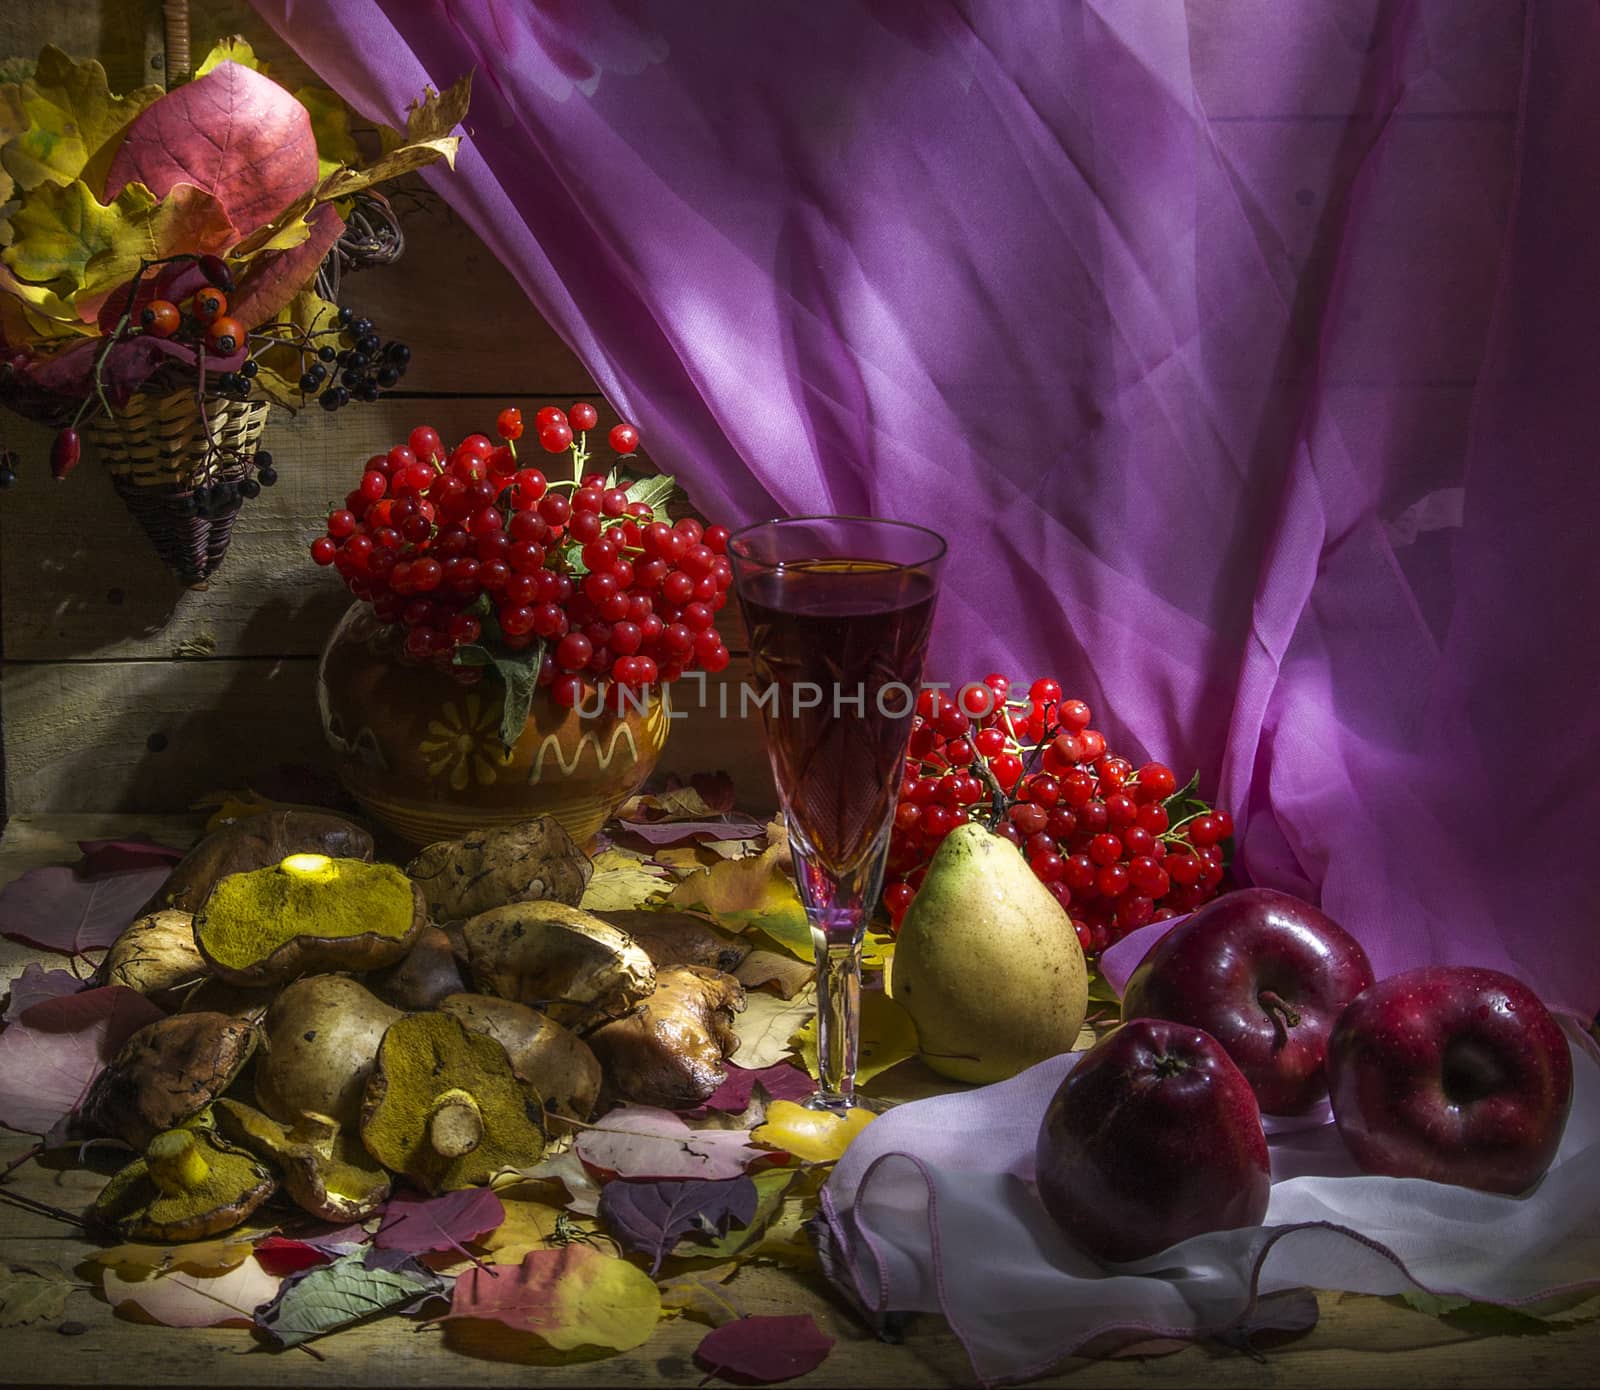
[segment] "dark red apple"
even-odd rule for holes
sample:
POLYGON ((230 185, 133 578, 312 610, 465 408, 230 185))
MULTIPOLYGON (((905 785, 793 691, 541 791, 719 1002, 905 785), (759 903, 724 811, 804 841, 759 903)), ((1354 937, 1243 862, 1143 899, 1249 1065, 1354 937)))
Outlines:
POLYGON ((1297 898, 1267 888, 1227 893, 1194 913, 1155 944, 1129 979, 1122 1001, 1123 1018, 1161 1017, 1210 1032, 1246 1076, 1264 1113, 1278 1115, 1303 1114, 1326 1094, 1324 1060, 1328 1035, 1343 1009, 1374 980, 1372 965, 1360 944, 1327 915, 1297 898))
POLYGON ((1073 1241, 1104 1260, 1137 1260, 1197 1234, 1260 1224, 1266 1212, 1270 1188, 1269 1155, 1256 1100, 1246 1080, 1216 1041, 1199 1029, 1150 1018, 1123 1024, 1085 1053, 1054 1094, 1041 1126, 1036 1149, 1038 1192, 1047 1211, 1073 1241))
POLYGON ((1571 1105, 1572 1067, 1568 1043, 1552 1016, 1528 987, 1503 973, 1476 967, 1426 967, 1384 979, 1360 995, 1338 1020, 1329 1042, 1328 1071, 1335 1121, 1348 1147, 1365 1172, 1419 1178, 1514 1195, 1531 1187, 1554 1161, 1571 1105))

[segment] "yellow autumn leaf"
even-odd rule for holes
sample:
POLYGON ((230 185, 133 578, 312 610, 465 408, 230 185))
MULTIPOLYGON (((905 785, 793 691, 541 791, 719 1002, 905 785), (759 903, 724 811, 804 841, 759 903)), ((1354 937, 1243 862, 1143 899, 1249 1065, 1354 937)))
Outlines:
POLYGON ((29 285, 17 279, 4 264, 0 261, 0 327, 8 341, 45 343, 80 336, 96 335, 98 331, 96 325, 82 323, 71 303, 50 287, 29 285))
POLYGON ((312 86, 300 89, 293 95, 309 113, 318 153, 320 179, 325 179, 341 166, 352 166, 359 163, 362 156, 350 129, 349 110, 337 94, 326 88, 312 86))
POLYGON ((594 912, 635 910, 652 906, 652 900, 664 895, 671 881, 650 867, 648 857, 636 852, 613 847, 602 851, 593 859, 594 871, 579 904, 586 911, 594 912))
POLYGON ((797 1051, 794 1040, 805 1024, 814 1023, 816 1008, 815 989, 807 986, 789 1001, 757 989, 747 993, 745 1010, 734 1017, 732 1027, 740 1042, 736 1057, 740 1066, 752 1070, 759 1070, 783 1060, 797 1051))
POLYGON ((639 1346, 651 1336, 661 1313, 661 1294, 653 1281, 637 1265, 575 1242, 559 1249, 531 1251, 518 1265, 499 1264, 463 1273, 453 1288, 451 1309, 445 1318, 453 1328, 457 1320, 497 1322, 517 1332, 532 1334, 557 1351, 596 1346, 620 1351, 639 1346))
POLYGON ((300 351, 292 345, 300 335, 325 329, 336 321, 337 307, 311 290, 303 290, 262 329, 268 329, 282 341, 258 352, 255 358, 259 368, 256 383, 271 400, 292 408, 302 405, 304 398, 298 384, 302 369, 300 351), (278 332, 280 327, 293 332, 278 332))
MULTIPOLYGON (((502 1202, 506 1215, 500 1226, 473 1242, 493 1256, 496 1264, 519 1264, 530 1251, 548 1249, 558 1221, 567 1214, 560 1208, 543 1202, 503 1198, 502 1202)), ((586 1224, 586 1230, 594 1229, 592 1222, 586 1224)), ((568 1216, 569 1221, 579 1219, 568 1216)))
POLYGON ((249 1235, 234 1233, 221 1238, 178 1245, 129 1243, 92 1251, 85 1262, 112 1270, 127 1279, 179 1270, 198 1275, 217 1275, 236 1267, 252 1254, 256 1232, 249 1235))
POLYGON ((765 1122, 752 1131, 751 1142, 768 1147, 783 1150, 807 1162, 830 1163, 842 1157, 855 1137, 876 1118, 876 1113, 861 1107, 853 1107, 844 1116, 809 1109, 789 1100, 775 1100, 768 1105, 765 1122))
POLYGON ((727 860, 684 878, 669 895, 666 905, 707 911, 729 930, 742 931, 757 928, 781 947, 803 960, 813 960, 814 952, 810 926, 797 891, 786 870, 790 855, 786 838, 778 837, 759 855, 727 860))
MULTIPOLYGON (((860 996, 860 1032, 856 1076, 857 1084, 864 1084, 880 1074, 916 1055, 918 1048, 916 1028, 909 1014, 883 991, 863 990, 860 996)), ((817 1039, 817 1021, 813 1017, 795 1036, 796 1049, 813 1077, 818 1076, 817 1039)))
POLYGON ((408 109, 404 133, 383 126, 380 131, 384 153, 389 154, 409 144, 446 136, 465 119, 470 103, 472 76, 471 71, 442 92, 426 91, 423 97, 412 102, 408 109))
MULTIPOLYGON (((27 119, 23 113, 20 84, 15 83, 0 84, 0 151, 27 128, 27 119)), ((0 207, 11 200, 15 187, 14 179, 0 161, 0 207)), ((10 245, 11 235, 9 216, 0 217, 0 246, 10 245)))
POLYGON ((665 1277, 659 1280, 661 1309, 664 1315, 680 1314, 714 1327, 721 1326, 745 1315, 740 1306, 723 1287, 737 1270, 738 1262, 729 1262, 665 1277))
POLYGON ((104 177, 124 129, 138 114, 165 94, 159 84, 142 87, 124 97, 110 93, 103 65, 90 59, 79 63, 52 45, 42 51, 35 73, 18 87, 15 100, 27 125, 0 148, 0 165, 22 190, 32 190, 49 181, 63 186, 81 179, 87 187, 104 187, 104 177))
POLYGON ((239 35, 233 35, 222 39, 213 47, 192 74, 193 79, 202 78, 224 62, 234 62, 252 70, 264 72, 266 67, 258 58, 249 42, 239 35))

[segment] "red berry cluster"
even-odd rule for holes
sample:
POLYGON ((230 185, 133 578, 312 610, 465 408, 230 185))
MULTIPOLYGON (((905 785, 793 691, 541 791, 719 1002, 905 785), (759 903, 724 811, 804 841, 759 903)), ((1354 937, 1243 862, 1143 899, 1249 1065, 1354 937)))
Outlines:
POLYGON ((919 697, 890 845, 884 907, 898 927, 940 842, 959 824, 1001 813, 993 829, 1021 849, 1036 876, 1069 912, 1085 952, 1097 952, 1138 927, 1184 913, 1215 896, 1225 869, 1223 844, 1234 833, 1231 814, 1207 807, 1160 762, 1136 767, 1109 750, 1084 701, 1064 698, 1058 681, 1035 680, 1024 700, 1011 700, 1009 679, 992 674, 956 696, 925 689, 919 697))
MULTIPOLYGON (((433 663, 467 686, 482 678, 483 665, 457 663, 458 648, 480 644, 541 660, 538 679, 558 705, 572 707, 587 684, 637 691, 676 680, 688 669, 723 670, 730 657, 713 624, 732 582, 725 529, 686 518, 670 525, 660 504, 670 479, 629 483, 615 474, 587 472, 586 432, 599 420, 595 406, 581 401, 566 411, 547 406, 535 416, 535 432, 546 453, 572 453, 572 478, 558 481, 518 462, 515 443, 525 433, 521 411, 509 407, 496 420, 501 443, 473 433, 447 452, 437 431, 424 425, 412 430, 407 443, 370 458, 358 485, 327 518, 326 533, 311 544, 312 559, 335 568, 353 595, 372 604, 379 619, 405 626, 404 651, 413 661, 433 663)), ((624 422, 611 428, 607 441, 620 456, 636 452, 638 429, 624 422)))

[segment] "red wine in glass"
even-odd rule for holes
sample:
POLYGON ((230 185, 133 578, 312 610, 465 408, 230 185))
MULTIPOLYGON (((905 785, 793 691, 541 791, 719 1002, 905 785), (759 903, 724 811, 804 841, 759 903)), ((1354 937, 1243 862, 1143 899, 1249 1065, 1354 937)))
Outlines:
POLYGON ((863 518, 813 517, 770 522, 735 533, 727 546, 745 619, 775 780, 794 849, 797 878, 812 926, 818 966, 820 1090, 810 1103, 819 1108, 844 1109, 853 1102, 861 940, 878 891, 935 605, 945 542, 923 527, 863 518))

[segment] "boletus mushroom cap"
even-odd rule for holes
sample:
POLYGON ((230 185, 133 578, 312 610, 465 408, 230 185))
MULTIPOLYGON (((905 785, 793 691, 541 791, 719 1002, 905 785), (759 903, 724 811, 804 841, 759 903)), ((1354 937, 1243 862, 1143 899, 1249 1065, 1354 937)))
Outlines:
POLYGON ((504 1049, 494 1039, 468 1030, 459 1019, 437 1011, 404 1016, 387 1030, 366 1091, 360 1131, 368 1152, 388 1169, 404 1174, 429 1193, 486 1184, 499 1170, 535 1163, 546 1147, 541 1098, 515 1075, 504 1049))
POLYGON ((588 1041, 603 1070, 609 1095, 636 1103, 670 1109, 687 1109, 700 1105, 728 1078, 724 1062, 736 1052, 740 1042, 732 1027, 733 1016, 746 1008, 745 991, 738 981, 726 974, 695 965, 664 966, 657 973, 657 989, 632 1013, 591 1032, 588 1041))
POLYGON ((577 905, 593 872, 592 863, 554 818, 544 817, 501 828, 481 832, 456 840, 438 842, 423 849, 407 868, 407 873, 421 885, 433 917, 440 922, 464 920, 494 908, 523 901, 547 900, 577 905))
POLYGON ((203 838, 184 857, 143 910, 147 913, 170 907, 190 913, 196 912, 217 881, 233 873, 246 872, 276 864, 293 853, 317 853, 336 858, 371 860, 375 851, 372 836, 360 826, 336 814, 305 810, 279 810, 232 821, 203 838))
POLYGON ((160 1132, 173 1129, 199 1113, 227 1088, 251 1056, 259 1034, 251 1023, 216 1012, 193 1012, 162 1018, 134 1032, 93 1082, 81 1109, 86 1124, 142 1150, 160 1132))
POLYGON ((585 1122, 592 1114, 602 1085, 601 1067, 590 1047, 577 1035, 538 1011, 513 1001, 487 995, 463 992, 446 997, 437 1005, 439 1011, 459 1019, 468 1029, 495 1039, 505 1051, 516 1075, 542 1097, 547 1114, 585 1122))
POLYGON ((205 1239, 238 1226, 277 1189, 274 1176, 251 1156, 235 1149, 202 1129, 177 1128, 153 1136, 144 1153, 113 1176, 89 1210, 89 1221, 126 1239, 181 1242, 205 1239))
POLYGON ((192 914, 176 909, 165 909, 141 915, 116 938, 98 969, 95 980, 102 986, 119 985, 136 990, 164 1009, 172 1010, 180 1006, 188 992, 210 976, 209 968, 195 945, 192 914))
POLYGON ((457 958, 450 935, 441 928, 429 924, 419 935, 410 952, 396 964, 369 976, 367 982, 373 993, 395 1007, 408 1011, 421 1011, 436 1008, 442 998, 467 990, 462 962, 457 958))
POLYGON ((307 1113, 327 1115, 351 1132, 357 1127, 366 1085, 385 1031, 403 1015, 374 997, 360 982, 345 976, 308 976, 284 987, 269 1010, 263 1026, 264 1044, 253 1075, 257 1102, 268 1115, 290 1126, 307 1113))
POLYGON ((732 975, 752 950, 750 943, 720 933, 702 918, 679 911, 641 909, 596 912, 597 916, 630 935, 645 951, 657 968, 692 964, 732 975))
POLYGON ((213 1104, 212 1116, 217 1132, 232 1144, 256 1156, 280 1172, 283 1188, 301 1209, 325 1221, 342 1224, 363 1221, 379 1209, 391 1191, 390 1175, 368 1154, 358 1135, 346 1131, 331 1117, 307 1113, 292 1126, 281 1124, 253 1107, 228 1097, 213 1104))
POLYGON ((406 955, 427 922, 422 892, 394 866, 301 853, 268 867, 220 879, 195 918, 195 942, 214 974, 228 982, 241 985, 261 985, 291 980, 301 975, 340 970, 363 972, 392 964, 406 955))
POLYGON ((655 988, 655 972, 648 955, 628 934, 584 910, 552 901, 510 904, 472 917, 463 928, 476 990, 538 1008, 553 1020, 581 1032, 627 1012, 655 988))

